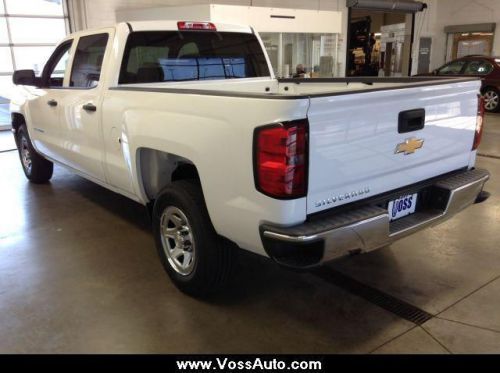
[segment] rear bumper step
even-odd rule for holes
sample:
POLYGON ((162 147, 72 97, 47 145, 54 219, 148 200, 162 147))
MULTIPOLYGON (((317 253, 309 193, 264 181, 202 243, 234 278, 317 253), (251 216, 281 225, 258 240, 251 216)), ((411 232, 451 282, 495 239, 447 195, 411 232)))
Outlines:
POLYGON ((475 169, 466 171, 438 180, 432 186, 425 188, 426 198, 426 203, 413 214, 395 221, 391 222, 387 209, 380 204, 376 205, 368 205, 329 215, 325 218, 308 221, 298 226, 286 227, 280 227, 269 225, 261 225, 260 230, 263 243, 268 255, 281 264, 293 267, 309 267, 351 254, 371 251, 388 245, 395 241, 424 228, 438 224, 448 219, 463 209, 476 202, 482 191, 485 183, 489 178, 489 172, 481 169, 475 169))

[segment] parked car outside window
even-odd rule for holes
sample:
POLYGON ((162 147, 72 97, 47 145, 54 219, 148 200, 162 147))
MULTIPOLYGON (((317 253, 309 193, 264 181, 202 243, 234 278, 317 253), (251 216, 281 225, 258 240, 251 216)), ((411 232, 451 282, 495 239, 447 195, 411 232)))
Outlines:
POLYGON ((482 79, 482 87, 481 92, 485 101, 485 109, 489 112, 500 112, 500 57, 494 57, 473 55, 454 60, 448 63, 428 74, 420 74, 420 76, 430 75, 443 76, 463 76, 465 77, 476 76, 482 79))

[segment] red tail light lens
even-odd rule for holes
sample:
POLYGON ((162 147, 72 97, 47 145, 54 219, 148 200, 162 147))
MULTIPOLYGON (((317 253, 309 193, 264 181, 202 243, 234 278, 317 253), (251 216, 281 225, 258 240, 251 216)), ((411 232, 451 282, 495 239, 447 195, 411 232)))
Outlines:
POLYGON ((273 198, 290 199, 304 197, 307 191, 308 121, 305 119, 296 121, 282 123, 275 125, 256 128, 254 135, 254 167, 256 188, 261 192, 273 198))
POLYGON ((216 31, 216 27, 213 23, 207 22, 203 22, 183 21, 179 21, 178 23, 177 21, 178 30, 201 30, 216 31))
POLYGON ((484 99, 480 94, 478 97, 478 107, 476 125, 475 135, 472 150, 476 150, 480 144, 482 136, 483 131, 484 115, 485 111, 484 106, 484 99))

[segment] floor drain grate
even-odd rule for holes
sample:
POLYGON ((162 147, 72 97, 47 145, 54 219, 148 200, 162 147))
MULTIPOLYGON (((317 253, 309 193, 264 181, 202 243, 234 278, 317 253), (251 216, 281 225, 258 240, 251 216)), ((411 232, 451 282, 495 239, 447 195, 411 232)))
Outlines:
POLYGON ((484 157, 496 159, 500 159, 500 156, 487 154, 481 153, 476 154, 481 157, 484 157))
POLYGON ((314 273, 321 278, 370 302, 398 316, 416 324, 420 325, 434 317, 432 315, 421 309, 381 291, 358 281, 339 272, 326 267, 322 267, 315 270, 314 273))

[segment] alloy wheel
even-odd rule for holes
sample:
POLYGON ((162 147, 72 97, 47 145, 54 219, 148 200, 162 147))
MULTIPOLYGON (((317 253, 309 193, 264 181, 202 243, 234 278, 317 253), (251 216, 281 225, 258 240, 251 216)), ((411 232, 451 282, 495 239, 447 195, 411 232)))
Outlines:
POLYGON ((498 93, 496 91, 490 90, 485 93, 484 96, 485 104, 484 102, 485 109, 489 111, 493 111, 497 109, 499 102, 500 98, 498 93))
POLYGON ((22 134, 21 141, 21 160, 24 168, 29 175, 31 173, 32 165, 31 153, 28 145, 28 141, 26 137, 22 134))
POLYGON ((163 212, 160 220, 161 238, 163 250, 170 265, 175 271, 181 275, 185 276, 189 275, 193 271, 195 262, 195 244, 191 226, 185 214, 179 208, 172 206, 168 206, 163 212))

